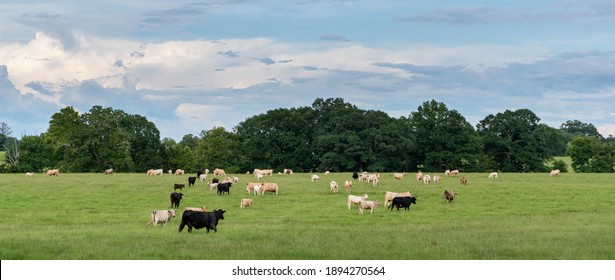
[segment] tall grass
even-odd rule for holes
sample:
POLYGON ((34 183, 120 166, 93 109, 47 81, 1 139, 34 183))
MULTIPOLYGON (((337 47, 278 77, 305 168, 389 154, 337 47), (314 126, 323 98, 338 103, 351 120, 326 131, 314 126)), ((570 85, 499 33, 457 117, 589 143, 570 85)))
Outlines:
POLYGON ((356 204, 348 211, 345 190, 335 195, 329 191, 329 181, 334 180, 341 184, 352 175, 347 173, 320 174, 321 181, 310 182, 310 174, 274 175, 264 179, 280 184, 279 197, 270 194, 256 197, 245 192, 245 183, 256 179, 239 174, 240 182, 232 187, 230 195, 218 196, 200 182, 183 190, 184 198, 180 205, 226 210, 225 219, 220 221, 217 233, 198 230, 178 232, 182 211, 166 226, 146 226, 152 210, 169 209, 173 183, 187 183, 187 176, 148 177, 144 174, 110 174, 62 174, 55 178, 40 174, 30 177, 20 174, 0 174, 0 208, 3 217, 0 221, 0 259, 217 259, 302 259, 306 260, 345 259, 420 259, 615 259, 615 175, 611 174, 565 174, 551 179, 547 174, 501 174, 499 179, 488 179, 486 173, 462 174, 469 177, 468 186, 461 186, 457 177, 444 177, 442 183, 427 185, 414 181, 412 174, 401 181, 394 180, 390 173, 382 173, 378 188, 355 180, 353 194, 367 193, 371 200, 383 200, 384 191, 411 191, 419 200, 409 211, 378 208, 371 214, 359 215, 356 204), (453 204, 445 204, 441 194, 447 187, 459 193, 453 204), (255 204, 245 209, 239 209, 240 198, 252 197, 255 204))

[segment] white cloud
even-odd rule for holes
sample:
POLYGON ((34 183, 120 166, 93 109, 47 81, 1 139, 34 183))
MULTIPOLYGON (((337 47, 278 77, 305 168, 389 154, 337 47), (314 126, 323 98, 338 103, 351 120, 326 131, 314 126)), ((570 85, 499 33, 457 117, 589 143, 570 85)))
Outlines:
POLYGON ((601 125, 596 127, 599 133, 604 137, 615 136, 615 124, 604 124, 606 125, 601 125))

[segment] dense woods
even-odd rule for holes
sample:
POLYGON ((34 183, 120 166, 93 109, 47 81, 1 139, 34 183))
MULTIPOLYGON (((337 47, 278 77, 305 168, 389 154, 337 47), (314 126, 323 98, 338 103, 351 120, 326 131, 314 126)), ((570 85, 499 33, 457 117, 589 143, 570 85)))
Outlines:
POLYGON ((65 107, 51 117, 48 131, 41 134, 24 136, 20 139, 12 138, 9 124, 1 123, 0 144, 6 155, 5 164, 0 165, 1 172, 41 172, 51 168, 58 168, 65 172, 100 172, 111 167, 117 172, 143 172, 151 168, 175 169, 180 168, 190 172, 207 168, 222 168, 231 173, 243 172, 257 168, 271 168, 277 171, 288 168, 301 172, 325 171, 343 172, 354 171, 442 171, 446 169, 457 169, 467 172, 501 171, 506 172, 543 172, 553 168, 567 169, 563 162, 554 161, 553 156, 568 155, 572 158, 572 168, 577 172, 614 172, 615 137, 601 137, 593 125, 576 120, 566 121, 558 129, 540 123, 540 118, 528 109, 510 110, 486 117, 474 127, 458 112, 435 100, 426 101, 408 116, 394 118, 381 111, 363 110, 339 98, 318 98, 308 107, 276 109, 248 118, 229 131, 221 127, 201 131, 199 135, 186 135, 178 142, 169 138, 160 139, 160 133, 155 124, 140 115, 132 115, 120 110, 95 106, 82 115, 71 107, 65 107))

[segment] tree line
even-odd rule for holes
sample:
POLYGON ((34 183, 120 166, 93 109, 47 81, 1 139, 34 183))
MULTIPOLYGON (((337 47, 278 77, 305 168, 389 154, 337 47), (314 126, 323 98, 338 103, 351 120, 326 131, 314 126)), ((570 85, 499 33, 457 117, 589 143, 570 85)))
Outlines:
POLYGON ((340 98, 317 99, 308 107, 274 109, 246 119, 229 131, 221 127, 201 131, 199 135, 187 134, 178 142, 170 138, 160 139, 160 133, 155 124, 140 115, 129 114, 121 110, 96 106, 81 115, 71 107, 65 107, 51 117, 48 130, 40 135, 24 136, 18 140, 10 136, 10 127, 3 122, 0 126, 0 145, 6 154, 6 163, 0 166, 0 172, 41 172, 51 168, 58 168, 65 172, 100 172, 111 167, 117 172, 144 172, 150 168, 181 169, 191 172, 208 168, 222 168, 231 173, 238 173, 257 168, 281 170, 287 168, 302 172, 331 171, 338 172, 361 171, 442 171, 448 169, 458 169, 465 172, 544 172, 550 169, 568 170, 564 162, 554 160, 554 156, 569 155, 572 159, 572 168, 577 172, 614 172, 615 139, 612 135, 607 138, 602 137, 593 125, 576 120, 567 121, 556 129, 540 123, 540 118, 529 109, 510 110, 486 116, 474 128, 458 111, 448 109, 444 103, 433 100, 425 102, 408 116, 394 118, 381 111, 360 109, 340 98))

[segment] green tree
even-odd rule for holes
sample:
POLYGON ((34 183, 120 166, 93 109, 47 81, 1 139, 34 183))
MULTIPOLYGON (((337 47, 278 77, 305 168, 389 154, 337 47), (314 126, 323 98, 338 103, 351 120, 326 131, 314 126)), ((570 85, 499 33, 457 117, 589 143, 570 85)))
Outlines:
POLYGON ((4 122, 0 122, 0 151, 6 150, 5 149, 4 145, 6 140, 11 136, 12 132, 12 130, 9 125, 4 122))
POLYGON ((587 173, 591 172, 600 173, 609 173, 614 172, 615 161, 614 157, 615 153, 615 144, 608 142, 601 142, 598 137, 594 136, 579 135, 571 141, 568 147, 568 154, 572 160, 572 168, 577 172, 583 172, 587 173))
POLYGON ((149 121, 143 116, 135 114, 136 115, 128 115, 124 116, 121 122, 121 126, 125 131, 130 149, 130 154, 131 160, 134 165, 134 171, 139 172, 144 172, 149 169, 165 168, 169 166, 163 166, 163 147, 160 140, 160 133, 155 124, 149 121))
POLYGON ((505 112, 494 115, 488 115, 485 119, 481 120, 477 126, 477 130, 483 139, 486 161, 492 165, 485 166, 492 170, 500 170, 506 172, 542 172, 546 170, 545 163, 551 160, 553 156, 553 149, 551 149, 553 132, 547 127, 539 124, 540 120, 531 110, 525 109, 520 109, 515 111, 506 110, 505 112))
POLYGON ((49 128, 45 136, 45 140, 52 145, 54 152, 54 162, 57 166, 50 166, 53 168, 60 168, 64 171, 75 172, 87 172, 87 168, 90 164, 91 159, 87 150, 87 144, 90 133, 86 125, 77 112, 73 107, 70 106, 60 109, 60 112, 53 114, 49 123, 49 128))
POLYGON ((39 136, 34 135, 22 137, 19 142, 20 148, 20 169, 37 172, 41 172, 49 167, 53 166, 53 147, 45 141, 44 133, 39 136))
POLYGON ((113 168, 117 171, 131 171, 135 168, 131 156, 131 144, 128 140, 129 136, 127 132, 121 125, 123 119, 128 116, 121 110, 115 110, 109 107, 93 106, 89 112, 82 115, 81 117, 86 125, 89 136, 86 143, 88 151, 91 157, 91 163, 86 167, 91 172, 97 172, 109 168, 113 168))
POLYGON ((410 153, 413 155, 414 161, 422 165, 424 170, 433 171, 442 171, 448 169, 459 169, 465 171, 481 171, 482 167, 480 162, 481 142, 476 132, 470 123, 466 121, 462 115, 455 110, 449 110, 444 103, 438 102, 431 100, 422 104, 416 112, 412 112, 409 119, 411 132, 414 135, 415 147, 410 153))
POLYGON ((199 157, 199 162, 204 162, 205 166, 210 169, 219 168, 225 169, 226 173, 237 173, 246 170, 245 159, 242 155, 244 154, 242 146, 236 133, 228 132, 224 127, 217 127, 210 130, 203 130, 196 148, 196 153, 199 157))

